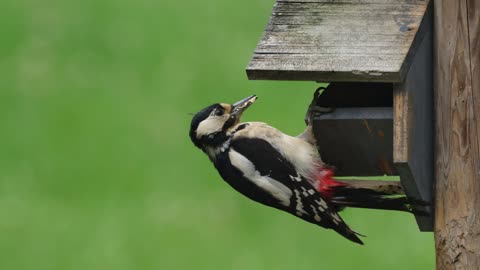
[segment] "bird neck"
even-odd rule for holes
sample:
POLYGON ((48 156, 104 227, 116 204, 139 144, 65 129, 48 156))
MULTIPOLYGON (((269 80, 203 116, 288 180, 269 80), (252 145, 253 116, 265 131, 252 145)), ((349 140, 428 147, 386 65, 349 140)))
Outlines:
POLYGON ((208 156, 212 161, 214 161, 218 155, 222 153, 228 151, 226 150, 230 147, 230 143, 232 136, 233 135, 222 132, 220 133, 216 133, 218 134, 208 136, 204 141, 204 143, 202 149, 208 156))
POLYGON ((230 147, 230 143, 235 133, 247 127, 249 123, 242 123, 236 125, 229 130, 210 135, 204 139, 204 143, 202 149, 209 157, 214 162, 218 155, 227 151, 230 147))

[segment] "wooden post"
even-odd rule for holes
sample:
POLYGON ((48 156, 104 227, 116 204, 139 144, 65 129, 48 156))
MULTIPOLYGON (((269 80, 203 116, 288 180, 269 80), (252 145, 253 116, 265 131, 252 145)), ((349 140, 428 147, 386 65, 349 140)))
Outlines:
POLYGON ((436 186, 435 235, 437 269, 469 269, 476 270, 480 269, 480 0, 435 0, 434 7, 435 38, 434 59, 435 73, 434 77, 436 122, 435 156, 436 186))

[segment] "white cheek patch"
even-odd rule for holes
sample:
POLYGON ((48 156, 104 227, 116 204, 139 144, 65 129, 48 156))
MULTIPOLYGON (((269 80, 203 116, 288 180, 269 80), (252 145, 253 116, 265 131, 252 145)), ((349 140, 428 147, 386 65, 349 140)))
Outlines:
POLYGON ((216 117, 210 116, 201 122, 196 130, 197 138, 217 132, 221 131, 223 126, 225 122, 225 119, 220 117, 216 117))

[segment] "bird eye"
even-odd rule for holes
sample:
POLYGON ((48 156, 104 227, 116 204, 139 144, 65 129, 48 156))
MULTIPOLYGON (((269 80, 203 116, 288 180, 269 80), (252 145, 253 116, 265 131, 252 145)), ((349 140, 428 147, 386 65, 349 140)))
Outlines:
POLYGON ((223 110, 225 109, 221 107, 217 109, 216 108, 215 115, 217 116, 221 116, 223 115, 225 110, 223 110))

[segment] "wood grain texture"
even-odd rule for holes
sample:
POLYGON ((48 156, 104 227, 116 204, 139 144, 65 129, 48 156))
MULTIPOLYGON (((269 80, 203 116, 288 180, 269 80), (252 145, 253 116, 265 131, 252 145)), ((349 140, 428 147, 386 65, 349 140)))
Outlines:
MULTIPOLYGON (((279 0, 279 2, 310 2, 336 4, 350 3, 359 4, 394 4, 399 2, 399 0, 279 0)), ((407 4, 420 4, 426 1, 422 0, 402 0, 402 3, 407 4)))
POLYGON ((344 178, 335 180, 346 183, 352 188, 359 189, 367 189, 387 194, 396 195, 404 195, 404 189, 399 181, 391 181, 369 180, 364 180, 353 178, 344 178))
POLYGON ((436 137, 435 143, 436 149, 436 189, 435 236, 437 259, 437 269, 480 269, 480 144, 479 140, 480 130, 480 82, 479 66, 480 56, 479 32, 480 4, 478 0, 436 0, 435 5, 435 73, 436 137))
POLYGON ((325 0, 297 1, 277 0, 269 22, 263 35, 247 68, 248 79, 334 81, 400 82, 408 69, 411 57, 410 48, 416 49, 416 34, 422 36, 422 32, 419 28, 429 0, 350 0, 332 1, 325 0))
POLYGON ((394 100, 393 110, 394 116, 395 121, 393 127, 394 131, 393 148, 393 161, 396 163, 408 163, 408 146, 409 136, 408 127, 409 121, 412 117, 413 110, 408 107, 408 96, 404 90, 403 84, 399 84, 401 85, 397 85, 393 91, 394 95, 393 101, 394 100))

